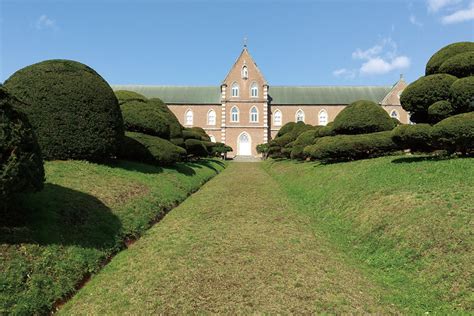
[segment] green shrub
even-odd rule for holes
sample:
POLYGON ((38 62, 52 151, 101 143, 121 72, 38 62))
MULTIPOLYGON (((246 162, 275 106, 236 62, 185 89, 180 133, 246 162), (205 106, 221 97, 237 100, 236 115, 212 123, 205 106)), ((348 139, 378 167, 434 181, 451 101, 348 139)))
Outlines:
MULTIPOLYGON (((318 129, 318 135, 319 137, 332 136, 336 135, 336 134, 333 128, 333 124, 329 124, 327 125, 322 127, 318 129)), ((332 121, 331 123, 333 123, 332 121)))
POLYGON ((387 155, 398 150, 398 146, 391 140, 391 131, 385 131, 376 133, 352 135, 339 135, 320 138, 312 145, 306 147, 305 152, 315 159, 324 162, 335 162, 356 160, 377 157, 387 155))
POLYGON ((425 123, 429 121, 428 114, 428 110, 429 106, 436 102, 444 100, 449 100, 450 94, 450 87, 457 79, 456 77, 446 74, 436 74, 422 77, 409 85, 402 93, 400 100, 402 107, 411 114, 411 121, 418 123, 425 123))
POLYGON ((41 152, 35 135, 32 128, 24 114, 14 110, 13 106, 18 107, 20 102, 5 91, 4 87, 0 87, 0 211, 6 207, 10 199, 17 193, 32 191, 38 191, 42 189, 44 180, 44 170, 41 152))
POLYGON ((444 100, 442 101, 438 101, 431 105, 428 109, 428 115, 431 123, 436 123, 450 116, 455 114, 455 110, 454 109, 449 101, 444 100))
POLYGON ((361 134, 385 131, 393 129, 395 125, 386 111, 382 107, 371 101, 364 100, 360 100, 352 103, 341 111, 335 118, 332 128, 336 134, 361 134))
POLYGON ((191 127, 193 128, 189 128, 189 130, 200 135, 201 136, 201 140, 206 141, 210 141, 210 136, 206 133, 204 129, 200 127, 191 127))
POLYGON ((25 113, 34 129, 43 155, 47 159, 81 159, 99 161, 115 156, 123 140, 124 132, 123 119, 114 92, 105 80, 92 69, 78 62, 66 60, 49 60, 26 67, 13 74, 5 83, 5 88, 23 102, 17 108, 25 113))
POLYGON ((393 130, 391 135, 393 141, 402 149, 409 149, 413 152, 430 152, 434 149, 431 145, 432 141, 431 137, 431 133, 432 127, 428 124, 417 124, 415 125, 401 125, 397 127, 393 130))
POLYGON ((474 50, 471 51, 455 55, 444 62, 439 68, 439 72, 442 73, 450 74, 459 78, 462 78, 474 75, 474 50))
POLYGON ((184 138, 174 138, 170 139, 170 140, 174 145, 179 146, 184 148, 185 146, 184 142, 184 138))
POLYGON ((456 115, 443 120, 433 126, 432 133, 433 142, 437 148, 446 150, 450 153, 460 152, 463 154, 474 154, 474 112, 465 113, 456 115))
POLYGON ((461 53, 470 51, 474 51, 474 42, 457 42, 459 43, 454 43, 446 46, 441 49, 432 56, 429 60, 426 66, 426 75, 430 75, 438 73, 441 66, 444 62, 453 57, 461 53))
POLYGON ((184 140, 193 139, 198 140, 202 140, 202 135, 199 133, 192 130, 188 128, 186 128, 182 131, 182 135, 184 139, 184 140))
POLYGON ((291 122, 283 125, 285 131, 279 136, 272 140, 269 144, 271 150, 269 150, 269 156, 273 158, 278 158, 283 157, 290 158, 292 147, 292 142, 302 133, 315 127, 310 125, 303 122, 299 122, 295 123, 291 122))
POLYGON ((457 80, 452 84, 450 92, 451 92, 451 99, 452 105, 454 109, 457 113, 461 113, 474 111, 474 76, 467 77, 457 80))
POLYGON ((133 101, 137 101, 146 102, 147 98, 144 96, 133 91, 123 90, 118 90, 114 92, 118 100, 120 105, 127 102, 133 101))
POLYGON ((170 139, 170 127, 168 115, 162 111, 162 109, 151 102, 134 101, 130 101, 120 105, 124 122, 125 129, 128 131, 137 132, 159 137, 165 139, 170 139))
POLYGON ((170 127, 170 137, 171 139, 178 138, 183 138, 182 131, 184 128, 180 123, 176 116, 174 114, 162 100, 158 98, 153 98, 148 101, 148 103, 152 104, 161 109, 164 114, 167 115, 167 121, 170 127))
POLYGON ((294 128, 297 123, 293 122, 288 122, 290 123, 287 123, 280 128, 275 138, 282 136, 288 132, 290 132, 294 128))
POLYGON ((256 147, 256 149, 257 153, 262 154, 262 156, 265 160, 268 156, 270 148, 269 143, 265 143, 263 144, 258 144, 256 147))
POLYGON ((300 134, 293 143, 292 149, 290 155, 291 159, 305 159, 306 155, 304 153, 304 148, 309 145, 313 144, 316 138, 319 137, 319 132, 322 128, 326 128, 325 127, 321 127, 317 126, 319 127, 309 130, 308 130, 300 134))
POLYGON ((209 156, 209 153, 203 141, 196 139, 186 139, 185 142, 186 149, 189 156, 190 155, 196 157, 205 157, 209 156))
POLYGON ((216 142, 212 147, 210 153, 211 155, 215 157, 219 157, 233 151, 232 147, 229 146, 224 144, 225 143, 216 142))
POLYGON ((170 165, 182 160, 186 155, 186 150, 173 144, 169 141, 158 137, 140 133, 132 132, 126 132, 127 138, 122 148, 120 158, 129 160, 133 160, 161 165, 170 165))

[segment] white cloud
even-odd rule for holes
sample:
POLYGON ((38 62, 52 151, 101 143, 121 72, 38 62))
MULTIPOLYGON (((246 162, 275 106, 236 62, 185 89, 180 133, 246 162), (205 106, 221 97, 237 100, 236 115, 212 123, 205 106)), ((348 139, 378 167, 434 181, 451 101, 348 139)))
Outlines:
POLYGON ((419 21, 417 19, 415 15, 411 14, 409 18, 410 23, 416 26, 421 27, 424 25, 419 21))
POLYGON ((47 29, 57 29, 56 21, 43 14, 38 18, 35 27, 36 25, 36 29, 40 30, 47 29))
POLYGON ((342 68, 333 71, 333 75, 337 77, 342 77, 346 79, 353 79, 355 78, 357 73, 356 70, 352 70, 344 68, 342 68))
POLYGON ((410 65, 410 59, 406 56, 399 56, 391 60, 385 60, 379 57, 371 58, 361 66, 360 71, 361 75, 380 75, 388 73, 394 70, 403 69, 407 69, 410 65))
POLYGON ((459 23, 467 21, 474 20, 474 2, 473 0, 468 8, 458 10, 453 13, 449 15, 444 16, 441 20, 442 24, 450 24, 459 23))
POLYGON ((460 0, 427 0, 428 10, 430 12, 437 12, 443 8, 451 6, 460 2, 462 1, 460 0))

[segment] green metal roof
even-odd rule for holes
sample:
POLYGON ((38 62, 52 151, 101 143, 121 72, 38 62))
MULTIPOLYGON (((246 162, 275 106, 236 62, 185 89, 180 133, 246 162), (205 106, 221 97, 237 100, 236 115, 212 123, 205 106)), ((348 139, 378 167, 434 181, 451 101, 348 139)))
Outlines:
MULTIPOLYGON (((349 104, 357 100, 371 100, 379 104, 392 88, 392 86, 270 86, 269 91, 272 104, 293 104, 297 105, 312 104, 349 104)), ((149 98, 158 97, 168 104, 221 104, 221 99, 220 87, 216 86, 158 86, 136 85, 112 85, 113 90, 128 90, 137 92, 149 98)))

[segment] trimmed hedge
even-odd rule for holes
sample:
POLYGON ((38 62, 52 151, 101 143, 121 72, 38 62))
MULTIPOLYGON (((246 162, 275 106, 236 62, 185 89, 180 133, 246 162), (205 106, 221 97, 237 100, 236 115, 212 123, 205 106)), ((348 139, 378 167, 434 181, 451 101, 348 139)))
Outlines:
POLYGON ((171 165, 183 159, 186 155, 186 150, 173 144, 169 141, 158 137, 134 132, 126 132, 126 137, 120 154, 120 158, 128 160, 137 161, 161 165, 171 165))
POLYGON ((446 74, 436 74, 420 78, 408 86, 402 93, 400 100, 402 106, 406 111, 411 113, 411 121, 418 123, 425 123, 429 121, 428 116, 428 109, 433 103, 444 100, 449 100, 450 94, 450 87, 457 79, 456 77, 446 74))
POLYGON ((44 176, 44 170, 41 152, 34 131, 27 118, 24 114, 14 110, 12 106, 19 107, 20 101, 13 97, 2 87, 0 87, 0 211, 4 209, 10 200, 15 194, 30 191, 38 191, 43 188, 44 176))
POLYGON ((188 129, 190 130, 190 131, 200 135, 201 136, 201 140, 206 141, 210 141, 210 137, 209 136, 205 131, 203 128, 199 127, 193 127, 188 129))
POLYGON ((180 123, 176 116, 174 114, 162 100, 158 98, 152 98, 148 100, 148 104, 149 103, 157 107, 161 110, 163 114, 167 116, 167 121, 170 127, 170 138, 172 139, 179 138, 183 138, 182 133, 182 131, 184 128, 180 123))
POLYGON ((182 135, 184 139, 184 140, 193 139, 198 140, 202 140, 202 135, 199 133, 194 131, 187 128, 186 128, 182 131, 182 135))
POLYGON ((474 111, 474 75, 469 77, 463 78, 455 81, 451 86, 450 92, 451 94, 451 102, 454 109, 457 113, 461 113, 474 111))
POLYGON ((268 153, 270 157, 277 158, 283 157, 290 158, 292 147, 292 142, 296 140, 299 135, 308 130, 316 128, 310 125, 303 122, 291 122, 284 125, 280 130, 276 138, 269 142, 269 151, 268 153), (281 129, 284 132, 280 133, 281 129))
POLYGON ((452 116, 434 125, 431 134, 436 148, 446 150, 450 153, 461 152, 459 153, 470 155, 474 154, 474 112, 469 112, 452 116))
POLYGON ((209 156, 209 153, 203 141, 195 139, 186 139, 185 142, 186 150, 188 154, 189 155, 197 157, 205 157, 209 156))
POLYGON ((114 92, 118 100, 120 105, 127 102, 133 101, 137 101, 146 102, 147 98, 144 96, 140 94, 133 91, 123 90, 118 90, 114 92))
POLYGON ((371 101, 364 100, 360 100, 352 103, 341 111, 335 118, 332 128, 336 134, 363 134, 384 131, 393 129, 395 125, 388 114, 382 107, 371 101))
POLYGON ((461 78, 470 76, 474 75, 474 50, 472 51, 458 54, 452 57, 447 60, 440 66, 439 71, 440 73, 444 73, 452 75, 461 78))
POLYGON ((392 141, 391 135, 391 131, 385 131, 376 133, 352 135, 339 135, 320 138, 312 145, 305 147, 305 153, 314 159, 319 160, 325 163, 347 161, 371 158, 387 155, 399 150, 398 146, 392 141))
POLYGON ((23 102, 18 105, 17 109, 25 113, 34 129, 44 158, 49 159, 82 159, 96 161, 102 161, 116 155, 123 140, 124 134, 123 120, 115 94, 106 81, 90 67, 74 61, 66 60, 48 60, 24 68, 14 73, 4 84, 7 90, 23 102))
MULTIPOLYGON (((275 138, 282 136, 287 133, 293 130, 293 129, 297 123, 295 122, 291 122, 284 124, 279 130, 275 138)), ((301 123, 303 122, 298 122, 301 123)))
POLYGON ((450 116, 455 114, 455 109, 454 109, 449 101, 443 100, 444 101, 439 101, 432 104, 428 109, 428 115, 431 123, 436 123, 450 116))
POLYGON ((441 49, 434 54, 429 60, 426 66, 425 74, 430 75, 438 73, 441 66, 444 62, 453 57, 461 53, 470 51, 474 51, 474 42, 457 42, 459 43, 454 43, 446 46, 441 49))
POLYGON ((307 157, 304 153, 304 148, 309 145, 313 144, 315 140, 319 137, 319 133, 320 129, 325 127, 320 127, 318 126, 317 128, 306 131, 300 134, 297 138, 293 143, 292 149, 290 155, 291 159, 304 159, 307 157))
POLYGON ((134 101, 130 101, 120 105, 123 117, 125 129, 128 131, 137 132, 159 137, 165 139, 170 139, 170 127, 168 115, 162 111, 162 109, 151 102, 134 101))
POLYGON ((402 125, 397 127, 393 130, 391 135, 393 141, 402 149, 409 149, 413 152, 430 152, 434 149, 431 145, 432 141, 431 133, 432 127, 428 124, 418 124, 414 125, 402 125))
POLYGON ((210 153, 212 156, 219 157, 233 151, 232 147, 229 146, 224 144, 224 143, 217 142, 212 144, 215 144, 212 146, 211 147, 210 153))

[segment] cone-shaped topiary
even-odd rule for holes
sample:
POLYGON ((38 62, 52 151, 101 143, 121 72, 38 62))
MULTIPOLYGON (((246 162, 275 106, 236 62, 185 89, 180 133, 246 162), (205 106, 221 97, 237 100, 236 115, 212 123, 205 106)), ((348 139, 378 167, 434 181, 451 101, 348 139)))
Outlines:
POLYGON ((97 161, 102 160, 115 156, 123 140, 124 134, 123 122, 117 99, 113 91, 106 81, 91 68, 78 62, 67 60, 48 60, 23 68, 12 75, 5 83, 5 87, 23 103, 17 108, 26 114, 36 133, 43 155, 47 159, 81 159, 97 161))
POLYGON ((426 65, 426 69, 425 74, 430 75, 438 73, 440 68, 443 63, 452 57, 462 53, 470 51, 474 51, 474 42, 457 42, 459 43, 454 43, 446 46, 441 49, 432 56, 426 65))
POLYGON ((12 106, 20 106, 20 101, 12 96, 2 87, 0 87, 0 210, 4 209, 7 204, 14 194, 29 191, 37 191, 42 189, 44 178, 44 170, 41 152, 35 135, 31 126, 28 121, 27 117, 22 113, 14 110, 12 106))
POLYGON ((474 51, 470 51, 456 55, 452 57, 447 60, 440 66, 439 71, 440 73, 444 73, 453 75, 459 78, 467 77, 474 75, 474 51))
POLYGON ((402 93, 400 99, 401 104, 404 109, 411 114, 411 121, 418 123, 425 123, 429 121, 428 116, 428 108, 435 102, 449 99, 451 86, 457 79, 456 77, 448 74, 436 74, 419 78, 419 79, 409 85, 402 93))
POLYGON ((451 86, 450 90, 451 98, 451 102, 454 109, 457 113, 469 112, 474 111, 474 75, 469 77, 463 78, 455 81, 451 86))
POLYGON ((337 134, 363 134, 384 131, 394 129, 395 125, 386 111, 374 102, 365 100, 360 100, 352 103, 341 111, 336 117, 332 126, 333 131, 337 134))

